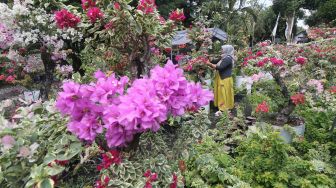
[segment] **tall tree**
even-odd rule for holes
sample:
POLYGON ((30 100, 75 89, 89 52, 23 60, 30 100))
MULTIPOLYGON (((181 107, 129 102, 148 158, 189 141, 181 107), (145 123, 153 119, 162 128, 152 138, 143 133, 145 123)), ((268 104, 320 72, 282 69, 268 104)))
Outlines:
POLYGON ((288 30, 284 32, 286 32, 287 42, 291 42, 292 36, 292 28, 295 28, 297 19, 298 17, 302 18, 303 16, 303 12, 299 9, 302 8, 305 2, 305 0, 273 0, 273 6, 272 6, 275 13, 280 13, 285 20, 288 30))

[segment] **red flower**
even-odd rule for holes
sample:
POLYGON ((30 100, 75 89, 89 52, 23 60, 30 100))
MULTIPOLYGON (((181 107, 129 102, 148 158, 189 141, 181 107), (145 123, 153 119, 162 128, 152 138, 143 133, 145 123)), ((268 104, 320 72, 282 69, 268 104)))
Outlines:
POLYGON ((80 21, 80 18, 76 16, 67 10, 65 9, 61 9, 63 10, 57 11, 55 13, 55 18, 57 26, 57 27, 61 29, 71 27, 73 28, 77 26, 77 25, 80 21))
POLYGON ((152 173, 149 169, 144 173, 144 177, 145 177, 147 178, 146 183, 144 187, 145 188, 150 188, 152 187, 151 183, 155 181, 157 181, 158 178, 157 173, 152 173))
POLYGON ((119 3, 117 2, 115 2, 114 5, 114 9, 119 10, 121 9, 121 7, 119 3))
POLYGON ((262 67, 266 64, 262 61, 259 61, 257 64, 258 67, 262 67))
POLYGON ((307 63, 307 58, 303 57, 299 57, 295 59, 295 62, 301 65, 303 65, 307 63))
POLYGON ((145 176, 143 177, 148 177, 146 178, 150 177, 151 173, 152 172, 148 169, 143 175, 145 176))
POLYGON ((184 21, 186 18, 183 12, 183 10, 175 9, 177 10, 172 11, 169 16, 169 19, 173 21, 180 22, 184 21))
POLYGON ((101 164, 97 166, 97 170, 100 171, 103 169, 107 169, 108 168, 113 164, 120 164, 121 162, 120 154, 119 151, 115 150, 111 150, 111 151, 102 154, 102 160, 101 164))
MULTIPOLYGON (((331 93, 336 93, 336 86, 332 86, 330 90, 331 93)), ((0 78, 0 80, 1 80, 1 79, 0 78)))
POLYGON ((95 7, 93 7, 89 9, 87 13, 87 15, 89 18, 91 22, 92 23, 96 22, 97 19, 102 19, 104 15, 99 8, 95 7))
POLYGON ((12 67, 11 69, 7 69, 6 72, 9 73, 13 73, 14 71, 14 69, 12 67))
POLYGON ((179 61, 184 58, 184 55, 176 55, 175 60, 178 61, 179 61))
POLYGON ((108 30, 113 28, 113 21, 111 21, 106 24, 104 26, 105 29, 108 30))
POLYGON ((138 4, 137 9, 141 11, 145 14, 152 14, 156 9, 156 7, 155 0, 140 0, 138 4))
POLYGON ((263 55, 263 52, 262 51, 258 51, 256 54, 257 57, 258 55, 258 57, 263 55))
POLYGON ((305 96, 303 95, 304 94, 298 93, 292 96, 291 97, 292 102, 296 105, 300 104, 304 104, 305 100, 305 96))
POLYGON ((94 187, 99 188, 106 188, 107 187, 110 180, 111 179, 107 176, 106 175, 103 181, 101 181, 101 177, 99 181, 96 181, 96 186, 94 187))
POLYGON ((159 20, 161 24, 165 24, 166 22, 166 20, 161 16, 159 16, 159 20))
POLYGON ((266 113, 269 112, 269 107, 266 102, 266 101, 261 102, 263 103, 258 104, 258 105, 255 111, 258 113, 258 112, 262 112, 266 113))
POLYGON ((69 160, 55 160, 55 163, 61 166, 64 166, 68 164, 69 162, 69 160))
POLYGON ((15 79, 15 77, 11 75, 7 77, 5 81, 8 83, 13 83, 15 79))
POLYGON ((82 7, 85 11, 86 10, 91 7, 94 7, 96 4, 97 3, 93 0, 82 0, 82 7))
POLYGON ((166 48, 164 49, 166 53, 171 53, 172 49, 170 48, 166 48))
POLYGON ((0 75, 0 81, 4 80, 5 79, 5 75, 0 75))
POLYGON ((173 175, 173 181, 170 185, 170 188, 177 188, 178 180, 178 178, 176 174, 174 172, 173 175))
POLYGON ((274 66, 282 66, 284 63, 285 62, 281 59, 274 58, 270 58, 270 60, 274 66))
POLYGON ((152 188, 151 182, 147 181, 144 187, 145 188, 152 188))

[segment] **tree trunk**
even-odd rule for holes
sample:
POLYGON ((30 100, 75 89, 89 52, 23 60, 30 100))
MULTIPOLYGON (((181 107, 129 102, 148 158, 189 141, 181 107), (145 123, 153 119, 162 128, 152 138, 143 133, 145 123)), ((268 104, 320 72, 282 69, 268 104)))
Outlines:
POLYGON ((81 60, 76 53, 72 52, 74 53, 72 53, 69 55, 72 60, 72 65, 74 73, 75 72, 79 72, 81 76, 84 76, 85 71, 81 68, 82 64, 82 61, 81 60))
POLYGON ((44 67, 45 74, 45 78, 43 86, 41 89, 41 97, 43 100, 47 100, 51 89, 51 87, 54 77, 55 64, 51 59, 51 55, 47 50, 45 47, 41 47, 41 57, 44 67))
POLYGON ((287 87, 285 83, 280 76, 280 73, 273 71, 272 74, 277 84, 280 86, 282 95, 284 96, 284 98, 288 99, 288 102, 286 106, 282 108, 282 109, 276 118, 278 127, 279 126, 282 126, 288 123, 290 115, 294 110, 295 109, 295 105, 290 99, 290 94, 287 87))

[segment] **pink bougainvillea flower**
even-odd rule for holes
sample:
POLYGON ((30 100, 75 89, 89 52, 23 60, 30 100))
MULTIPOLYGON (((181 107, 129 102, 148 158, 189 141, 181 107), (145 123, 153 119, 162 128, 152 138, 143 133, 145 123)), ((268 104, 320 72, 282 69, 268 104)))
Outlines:
POLYGON ((101 176, 97 182, 96 180, 96 183, 95 188, 107 188, 110 181, 110 180, 109 176, 105 176, 105 177, 102 181, 101 176))
POLYGON ((80 138, 92 142, 96 136, 105 132, 105 136, 107 143, 110 148, 124 146, 131 141, 136 134, 148 131, 158 131, 161 123, 165 121, 171 115, 182 115, 186 109, 194 106, 195 110, 205 105, 214 97, 211 92, 202 88, 200 84, 189 83, 183 75, 183 70, 177 67, 170 61, 163 67, 157 66, 151 70, 150 77, 135 80, 126 92, 125 88, 129 81, 127 77, 122 77, 118 78, 113 74, 108 76, 100 71, 95 72, 96 83, 86 84, 81 85, 71 81, 63 83, 63 91, 58 94, 56 106, 62 114, 70 116, 70 121, 68 124, 68 130, 80 138))
POLYGON ((107 169, 113 164, 117 164, 117 165, 121 163, 121 159, 120 152, 116 150, 110 150, 109 152, 105 153, 102 154, 102 160, 101 165, 100 163, 97 167, 97 170, 101 171, 103 169, 107 169))
POLYGON ((296 94, 292 96, 291 97, 292 102, 296 105, 303 104, 304 104, 305 100, 305 96, 303 94, 299 93, 296 94))
POLYGON ((152 184, 151 183, 156 181, 158 180, 158 176, 157 173, 152 173, 149 169, 144 173, 144 177, 146 177, 146 183, 144 187, 145 188, 152 188, 152 184))
POLYGON ((307 63, 307 58, 303 57, 297 57, 299 58, 295 58, 295 62, 301 65, 303 65, 307 63))
POLYGON ((255 111, 258 113, 258 112, 262 112, 266 113, 269 112, 269 107, 267 103, 266 102, 266 101, 261 102, 263 103, 258 104, 258 106, 257 106, 255 111))
POLYGON ((284 65, 284 61, 282 59, 274 58, 270 58, 270 60, 274 66, 280 66, 284 65))
POLYGON ((13 137, 9 135, 6 135, 2 137, 1 140, 1 144, 3 145, 4 149, 8 149, 12 148, 15 144, 16 142, 14 138, 15 137, 13 137))
POLYGON ((112 29, 114 27, 113 22, 114 21, 109 21, 108 23, 104 25, 104 28, 107 30, 112 29))
POLYGON ((13 83, 15 79, 15 77, 11 75, 7 77, 5 81, 8 83, 13 83))
POLYGON ((115 10, 121 10, 121 7, 119 3, 118 2, 114 2, 113 6, 115 10))
POLYGON ((159 20, 162 25, 166 23, 166 20, 161 16, 159 16, 159 20))
POLYGON ((332 86, 330 89, 331 94, 332 93, 336 93, 336 86, 332 86))
POLYGON ((93 7, 89 9, 87 13, 87 15, 89 18, 91 22, 91 23, 95 23, 98 19, 102 19, 104 15, 99 8, 95 7, 93 7))
POLYGON ((139 0, 139 2, 137 8, 137 9, 141 11, 145 14, 151 14, 155 12, 153 11, 155 11, 157 7, 155 3, 155 0, 139 0))
POLYGON ((183 10, 177 9, 173 11, 172 11, 169 16, 169 19, 173 21, 180 22, 184 21, 186 18, 184 14, 183 10))
POLYGON ((170 188, 177 188, 178 182, 178 178, 176 174, 174 172, 173 174, 172 177, 173 175, 172 181, 174 181, 170 184, 170 188))
POLYGON ((1 74, 0 77, 0 81, 5 80, 5 75, 1 74))
POLYGON ((89 9, 90 8, 95 6, 96 4, 95 0, 81 0, 82 4, 82 8, 85 10, 89 9))
POLYGON ((67 28, 71 27, 72 28, 76 27, 79 22, 80 22, 80 18, 73 14, 67 10, 65 9, 61 9, 63 10, 57 11, 55 13, 55 19, 57 27, 61 29, 67 28))
POLYGON ((259 61, 257 64, 258 67, 262 67, 266 64, 262 61, 259 61))
POLYGON ((257 57, 258 55, 258 57, 263 55, 263 52, 262 51, 258 51, 256 54, 257 57))
POLYGON ((307 84, 309 86, 311 86, 315 87, 315 88, 317 92, 317 93, 321 94, 324 90, 324 87, 321 81, 320 80, 312 79, 308 81, 307 84))
POLYGON ((178 61, 182 60, 184 57, 184 55, 176 55, 175 60, 178 61))

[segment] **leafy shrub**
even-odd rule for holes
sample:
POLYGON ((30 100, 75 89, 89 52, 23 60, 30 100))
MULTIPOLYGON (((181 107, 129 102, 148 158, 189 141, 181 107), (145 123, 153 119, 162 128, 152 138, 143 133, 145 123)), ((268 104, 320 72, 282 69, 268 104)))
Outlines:
POLYGON ((18 122, 10 122, 2 117, 2 125, 0 129, 0 136, 2 140, 0 161, 1 165, 0 176, 0 187, 20 187, 23 185, 30 187, 37 185, 37 187, 54 184, 54 180, 49 178, 59 175, 63 172, 70 169, 62 164, 69 163, 73 160, 79 159, 79 155, 83 149, 78 139, 74 136, 67 133, 65 126, 66 120, 59 115, 53 108, 53 102, 48 102, 42 103, 38 102, 28 107, 22 107, 18 109, 18 113, 14 117, 18 122))

